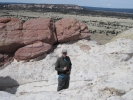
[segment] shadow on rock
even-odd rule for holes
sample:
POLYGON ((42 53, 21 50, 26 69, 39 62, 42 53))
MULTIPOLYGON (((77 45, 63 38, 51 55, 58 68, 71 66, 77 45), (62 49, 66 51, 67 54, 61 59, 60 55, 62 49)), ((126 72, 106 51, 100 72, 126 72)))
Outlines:
POLYGON ((7 65, 14 60, 13 59, 14 54, 12 53, 8 53, 4 54, 0 53, 0 67, 4 67, 2 66, 7 65))
POLYGON ((5 77, 0 77, 0 91, 4 91, 8 92, 12 94, 15 94, 19 85, 17 81, 13 79, 9 76, 5 77))

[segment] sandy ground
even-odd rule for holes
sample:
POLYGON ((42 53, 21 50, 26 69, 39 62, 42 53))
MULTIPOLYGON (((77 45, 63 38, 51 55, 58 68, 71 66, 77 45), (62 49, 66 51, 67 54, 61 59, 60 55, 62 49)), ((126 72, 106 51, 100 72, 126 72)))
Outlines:
POLYGON ((115 37, 117 35, 110 35, 108 36, 104 34, 100 34, 96 33, 98 34, 91 34, 91 40, 97 41, 99 45, 100 44, 104 44, 108 43, 111 39, 115 37))
POLYGON ((54 19, 56 21, 62 18, 66 18, 66 17, 70 18, 74 18, 82 22, 86 23, 88 27, 91 34, 91 38, 92 40, 96 40, 98 43, 103 44, 107 43, 109 41, 118 34, 122 32, 123 31, 127 30, 131 28, 133 28, 133 20, 131 19, 122 19, 118 18, 104 17, 89 16, 83 15, 85 16, 77 15, 73 15, 57 13, 49 12, 37 12, 25 11, 21 11, 5 10, 0 10, 0 17, 9 16, 13 17, 17 17, 22 20, 24 21, 27 20, 34 18, 42 17, 46 17, 54 19))

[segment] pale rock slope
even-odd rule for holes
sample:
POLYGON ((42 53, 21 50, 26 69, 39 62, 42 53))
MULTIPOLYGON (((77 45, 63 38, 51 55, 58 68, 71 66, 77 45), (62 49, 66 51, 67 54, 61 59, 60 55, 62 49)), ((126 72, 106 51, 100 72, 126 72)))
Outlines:
MULTIPOLYGON (((0 76, 3 77, 10 76, 10 78, 16 80, 20 85, 17 89, 16 94, 11 94, 4 92, 0 92, 0 99, 3 100, 132 100, 133 96, 133 40, 127 39, 122 39, 122 38, 109 43, 102 45, 97 44, 95 41, 82 40, 72 43, 61 44, 57 46, 54 50, 49 53, 46 57, 41 60, 33 60, 29 62, 18 62, 15 60, 10 64, 0 69, 0 76), (54 68, 54 65, 57 58, 61 55, 61 51, 63 48, 67 48, 68 52, 68 54, 70 57, 72 61, 72 68, 70 84, 70 88, 66 90, 63 90, 59 92, 56 92, 57 84, 57 79, 58 77, 56 72, 54 68)), ((16 89, 16 87, 12 88, 9 88, 5 90, 9 92, 14 92, 16 89)), ((14 86, 18 84, 16 83, 11 82, 13 83, 7 85, 10 85, 14 86)), ((6 84, 9 81, 5 81, 6 84)))
POLYGON ((129 30, 127 30, 125 31, 120 34, 119 34, 110 41, 114 41, 119 38, 124 38, 133 40, 133 28, 129 30))

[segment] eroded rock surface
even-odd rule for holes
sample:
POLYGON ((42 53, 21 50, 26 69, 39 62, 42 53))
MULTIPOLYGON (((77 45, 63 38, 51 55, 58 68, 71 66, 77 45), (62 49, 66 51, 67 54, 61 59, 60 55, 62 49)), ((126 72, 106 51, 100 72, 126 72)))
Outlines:
POLYGON ((23 42, 23 35, 21 30, 15 30, 13 31, 0 31, 0 52, 7 53, 11 52, 15 52, 16 50, 24 45, 23 42))
POLYGON ((38 56, 42 56, 41 55, 46 53, 50 51, 52 47, 51 45, 46 43, 42 43, 41 41, 38 41, 34 43, 26 46, 18 49, 15 54, 15 58, 18 60, 27 60, 38 57, 38 56))
POLYGON ((23 30, 24 28, 23 32, 24 36, 24 44, 28 44, 32 43, 36 41, 41 41, 52 44, 57 42, 57 39, 55 35, 55 28, 53 20, 49 18, 37 18, 39 19, 34 19, 26 21, 23 25, 23 30))
POLYGON ((58 40, 60 43, 65 42, 73 41, 85 38, 89 38, 90 37, 89 32, 87 27, 88 26, 74 19, 69 18, 65 18, 63 19, 62 19, 56 22, 55 24, 56 28, 56 32, 58 40))
MULTIPOLYGON (((5 18, 0 18, 0 53, 15 53, 15 58, 21 60, 27 60, 35 58, 46 52, 45 51, 45 50, 37 53, 38 54, 34 54, 30 52, 27 49, 28 46, 33 44, 38 41, 49 44, 50 44, 51 47, 54 43, 61 42, 66 42, 73 41, 86 38, 89 38, 90 36, 88 33, 88 29, 86 25, 74 19, 66 18, 58 21, 55 25, 52 19, 48 18, 41 18, 33 19, 29 20, 22 24, 22 22, 17 18, 13 18, 3 17, 5 18), (17 52, 23 51, 25 52, 25 56, 22 52, 20 53, 17 52), (40 53, 42 52, 44 53, 40 53), (22 57, 23 56, 25 57, 22 57)), ((45 49, 47 49, 46 51, 49 51, 49 46, 46 46, 45 49)), ((31 48, 29 49, 34 49, 32 48, 31 48)), ((44 46, 43 47, 44 49, 44 46)))
POLYGON ((17 18, 1 18, 0 21, 0 52, 7 53, 11 52, 15 52, 19 47, 23 46, 23 35, 21 30, 23 29, 23 26, 21 21, 17 18))
POLYGON ((12 18, 4 17, 2 18, 0 18, 0 23, 6 23, 10 21, 11 19, 12 18))
MULTIPOLYGON (((11 64, 1 70, 0 71, 0 76, 3 77, 10 76, 12 80, 13 79, 17 81, 20 86, 17 88, 16 95, 9 95, 6 93, 0 93, 3 97, 2 96, 2 100, 5 100, 3 95, 7 95, 10 96, 10 100, 25 100, 25 99, 29 100, 33 100, 33 98, 36 100, 40 99, 51 100, 89 100, 87 99, 94 100, 128 100, 132 100, 133 96, 132 97, 133 91, 133 84, 132 86, 133 79, 132 75, 133 69, 132 64, 133 66, 133 55, 132 57, 133 51, 133 41, 129 39, 117 39, 116 41, 103 45, 99 45, 94 41, 81 40, 77 42, 73 43, 59 44, 55 50, 50 53, 43 59, 39 61, 22 62, 18 62, 14 60, 11 64), (54 67, 55 62, 60 55, 61 57, 61 50, 67 47, 68 53, 72 61, 72 69, 71 74, 70 87, 69 89, 58 92, 56 92, 57 84, 57 79, 58 77, 54 67)), ((14 90, 14 88, 9 88, 5 90, 9 92, 15 91, 14 90)), ((1 80, 0 80, 1 83, 3 81, 1 80)), ((16 85, 15 83, 14 86, 16 85)))

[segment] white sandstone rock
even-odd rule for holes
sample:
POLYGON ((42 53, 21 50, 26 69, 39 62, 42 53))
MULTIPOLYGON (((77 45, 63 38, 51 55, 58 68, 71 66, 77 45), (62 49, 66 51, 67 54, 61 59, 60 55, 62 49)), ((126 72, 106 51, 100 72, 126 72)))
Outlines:
MULTIPOLYGON (((17 89, 16 94, 12 96, 11 96, 9 100, 107 100, 132 100, 133 88, 133 41, 129 39, 117 39, 116 41, 108 43, 104 45, 99 45, 94 41, 81 40, 72 44, 73 43, 62 44, 58 45, 56 49, 45 57, 45 58, 39 61, 35 61, 33 60, 29 62, 17 62, 14 60, 11 64, 4 67, 0 70, 0 76, 3 77, 10 76, 12 80, 13 79, 17 81, 20 85, 17 89), (70 57, 72 61, 72 68, 70 84, 70 88, 66 90, 63 90, 59 92, 56 92, 57 84, 57 77, 58 79, 57 73, 55 70, 54 65, 58 57, 61 56, 61 52, 63 48, 67 48, 68 52, 68 54, 70 57), (91 48, 88 52, 87 48, 88 49, 91 48), (84 47, 86 48, 80 48, 82 47, 80 46, 84 47)), ((16 88, 8 88, 6 91, 10 92, 15 91, 16 88)), ((12 83, 12 85, 16 85, 16 83, 12 83)), ((3 100, 7 100, 5 99, 0 99, 3 100)), ((2 92, 0 92, 1 96, 2 92)))

